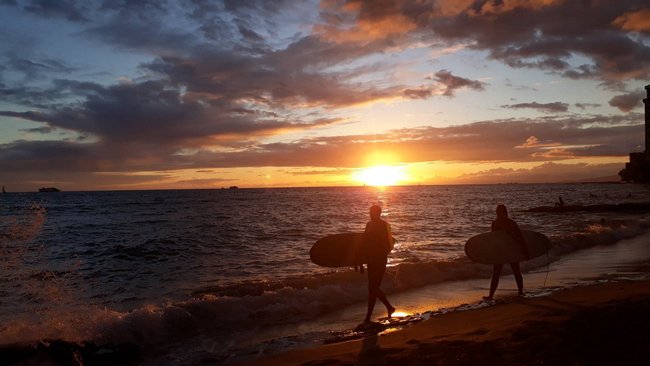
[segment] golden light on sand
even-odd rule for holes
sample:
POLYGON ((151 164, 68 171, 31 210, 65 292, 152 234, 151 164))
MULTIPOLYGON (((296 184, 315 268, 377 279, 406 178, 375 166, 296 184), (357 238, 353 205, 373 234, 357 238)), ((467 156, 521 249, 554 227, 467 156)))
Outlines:
POLYGON ((362 169, 353 175, 354 180, 370 186, 388 186, 395 185, 406 180, 407 180, 407 174, 404 166, 392 166, 378 165, 362 169))
POLYGON ((395 311, 392 315, 392 316, 397 318, 409 316, 410 314, 405 312, 397 311, 395 311))

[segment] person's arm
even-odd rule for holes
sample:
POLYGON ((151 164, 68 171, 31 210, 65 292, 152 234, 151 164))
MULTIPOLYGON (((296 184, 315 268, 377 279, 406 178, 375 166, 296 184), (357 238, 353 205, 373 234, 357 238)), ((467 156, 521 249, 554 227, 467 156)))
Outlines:
POLYGON ((491 226, 491 230, 492 232, 497 231, 499 231, 499 227, 496 220, 492 222, 491 226))
POLYGON ((389 246, 388 250, 389 254, 394 248, 395 240, 393 239, 391 225, 387 222, 386 221, 386 225, 387 237, 389 246))

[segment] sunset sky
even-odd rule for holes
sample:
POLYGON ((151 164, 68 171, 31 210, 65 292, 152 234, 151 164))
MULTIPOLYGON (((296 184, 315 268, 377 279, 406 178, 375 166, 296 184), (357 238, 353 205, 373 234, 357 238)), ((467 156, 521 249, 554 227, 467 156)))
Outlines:
POLYGON ((646 0, 522 0, 304 1, 114 0, 94 1, 0 0, 0 183, 9 191, 32 191, 44 185, 73 190, 318 186, 376 184, 443 184, 575 181, 614 178, 632 151, 643 151, 643 87, 650 83, 650 3, 646 0))

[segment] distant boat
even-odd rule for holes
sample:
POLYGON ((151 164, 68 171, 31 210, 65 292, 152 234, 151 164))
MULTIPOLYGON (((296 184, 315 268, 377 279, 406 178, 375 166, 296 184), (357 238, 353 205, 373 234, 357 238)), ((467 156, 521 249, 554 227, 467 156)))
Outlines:
POLYGON ((60 190, 54 187, 43 187, 39 189, 39 192, 60 192, 60 190))
POLYGON ((5 191, 5 187, 3 184, 2 189, 2 193, 8 193, 5 191))
POLYGON ((230 186, 229 189, 237 189, 240 187, 236 186, 230 186))

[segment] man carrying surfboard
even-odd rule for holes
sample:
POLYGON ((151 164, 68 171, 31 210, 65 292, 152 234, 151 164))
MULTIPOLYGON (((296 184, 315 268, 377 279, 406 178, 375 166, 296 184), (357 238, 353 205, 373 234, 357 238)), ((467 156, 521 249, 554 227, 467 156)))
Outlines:
MULTIPOLYGON (((496 211, 497 219, 492 222, 491 229, 493 231, 505 231, 516 243, 520 245, 523 253, 526 260, 530 258, 524 238, 520 229, 516 222, 509 218, 506 206, 501 204, 497 206, 496 211)), ((489 295, 484 297, 485 300, 492 300, 494 294, 499 283, 499 280, 503 266, 501 262, 500 264, 493 264, 493 271, 489 295)), ((519 262, 512 262, 510 265, 518 287, 518 293, 521 297, 523 294, 523 277, 520 269, 519 262)))
POLYGON ((393 243, 390 225, 385 221, 381 219, 381 207, 377 205, 372 205, 369 211, 371 220, 367 223, 364 233, 364 245, 368 258, 367 266, 368 280, 368 303, 367 314, 364 323, 370 323, 376 300, 377 298, 386 306, 389 319, 395 310, 380 287, 384 275, 386 270, 387 256, 392 249, 393 243))

